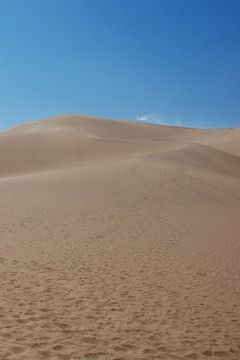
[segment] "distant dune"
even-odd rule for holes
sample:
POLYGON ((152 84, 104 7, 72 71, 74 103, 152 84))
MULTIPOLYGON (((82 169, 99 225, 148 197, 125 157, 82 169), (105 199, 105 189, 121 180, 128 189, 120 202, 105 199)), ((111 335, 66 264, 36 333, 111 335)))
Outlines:
POLYGON ((221 157, 224 156, 224 162, 233 162, 233 166, 236 172, 236 162, 239 158, 232 156, 232 159, 228 154, 240 155, 239 145, 240 129, 208 130, 201 130, 186 128, 163 126, 124 121, 77 115, 63 115, 23 124, 1 133, 0 140, 1 165, 0 170, 2 175, 27 173, 81 165, 82 162, 91 160, 130 156, 132 154, 161 153, 170 150, 177 153, 177 161, 184 161, 186 155, 188 159, 187 152, 192 156, 192 165, 199 163, 205 167, 205 162, 209 160, 215 170, 214 162, 220 163, 221 172, 221 157), (214 148, 227 152, 227 154, 217 152, 210 148, 211 144, 214 148), (201 143, 209 146, 199 147, 201 143), (184 154, 183 158, 179 158, 180 153, 184 154))
POLYGON ((0 308, 0 358, 4 360, 37 359, 113 359, 117 360, 148 359, 240 359, 240 285, 239 281, 240 267, 240 128, 231 129, 205 130, 155 125, 78 115, 61 115, 21 125, 0 133, 0 250, 0 283, 1 287, 0 308))

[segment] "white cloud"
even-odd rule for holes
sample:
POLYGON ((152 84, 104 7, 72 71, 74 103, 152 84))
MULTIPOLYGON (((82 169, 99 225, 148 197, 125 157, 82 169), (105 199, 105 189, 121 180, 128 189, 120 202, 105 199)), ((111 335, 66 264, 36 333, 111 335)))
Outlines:
POLYGON ((136 120, 141 121, 147 121, 148 120, 147 116, 138 116, 137 115, 136 120))
POLYGON ((183 127, 185 125, 183 125, 181 120, 180 119, 176 119, 175 122, 175 126, 183 127))
POLYGON ((164 115, 152 113, 149 113, 147 114, 138 115, 136 118, 137 121, 139 121, 153 124, 166 125, 173 126, 177 126, 181 127, 184 126, 180 118, 178 117, 172 117, 168 115, 164 115))
POLYGON ((150 113, 148 114, 144 114, 136 117, 136 120, 139 121, 155 124, 158 124, 165 125, 165 121, 163 119, 159 114, 150 113))

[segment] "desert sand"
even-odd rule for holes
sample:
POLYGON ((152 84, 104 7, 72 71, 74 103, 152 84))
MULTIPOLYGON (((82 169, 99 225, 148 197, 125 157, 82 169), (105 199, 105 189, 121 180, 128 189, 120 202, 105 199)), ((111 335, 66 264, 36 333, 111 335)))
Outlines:
POLYGON ((71 359, 110 359, 119 360, 162 359, 240 359, 240 259, 240 129, 203 130, 155 125, 77 115, 62 115, 21 125, 0 133, 0 313, 0 360, 71 359))

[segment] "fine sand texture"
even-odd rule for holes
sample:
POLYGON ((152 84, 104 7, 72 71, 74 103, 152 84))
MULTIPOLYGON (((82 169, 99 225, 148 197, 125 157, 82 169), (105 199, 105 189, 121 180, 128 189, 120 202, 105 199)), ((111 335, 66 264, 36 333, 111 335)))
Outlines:
POLYGON ((97 359, 101 360, 182 359, 240 359, 240 129, 203 130, 163 126, 77 115, 62 115, 21 125, 0 133, 0 360, 33 360, 37 359, 64 360, 97 359))

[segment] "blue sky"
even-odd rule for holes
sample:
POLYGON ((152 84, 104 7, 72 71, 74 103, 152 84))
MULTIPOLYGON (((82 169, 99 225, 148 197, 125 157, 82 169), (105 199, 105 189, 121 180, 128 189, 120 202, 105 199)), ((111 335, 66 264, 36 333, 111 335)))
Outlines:
POLYGON ((0 0, 0 131, 18 124, 59 114, 74 113, 130 120, 137 120, 163 124, 207 128, 240 127, 240 19, 240 0, 0 0))

